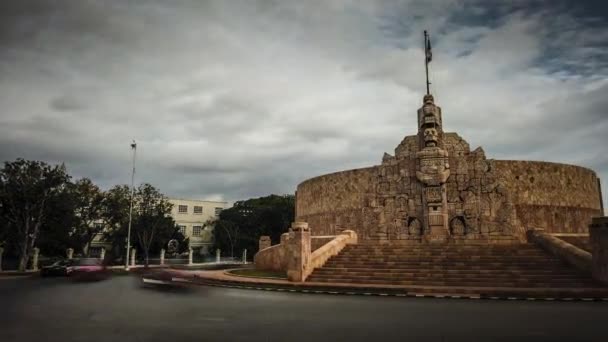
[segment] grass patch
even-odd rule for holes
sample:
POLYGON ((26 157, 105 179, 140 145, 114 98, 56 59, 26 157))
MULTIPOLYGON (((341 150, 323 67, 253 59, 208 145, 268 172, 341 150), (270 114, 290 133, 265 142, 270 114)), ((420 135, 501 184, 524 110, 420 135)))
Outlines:
POLYGON ((237 269, 229 271, 230 275, 231 274, 242 276, 263 278, 287 279, 285 271, 270 271, 251 269, 237 269))

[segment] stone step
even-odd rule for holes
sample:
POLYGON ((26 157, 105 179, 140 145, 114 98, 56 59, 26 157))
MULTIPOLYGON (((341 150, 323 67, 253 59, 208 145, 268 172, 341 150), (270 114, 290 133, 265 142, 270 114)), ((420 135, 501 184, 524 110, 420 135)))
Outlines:
POLYGON ((316 269, 306 281, 367 284, 381 284, 431 286, 509 287, 566 288, 599 287, 590 277, 565 264, 557 258, 530 244, 504 245, 428 245, 420 244, 395 246, 368 243, 346 246, 339 254, 329 259, 323 267, 316 269))
POLYGON ((370 249, 383 250, 413 249, 420 250, 534 250, 537 246, 530 244, 502 245, 494 245, 490 244, 484 245, 415 245, 384 245, 380 244, 374 245, 359 244, 357 245, 347 245, 345 249, 370 250, 370 249))
POLYGON ((563 276, 582 276, 579 272, 561 269, 547 270, 527 270, 523 269, 519 270, 501 269, 461 270, 445 269, 447 270, 425 269, 414 268, 408 269, 394 269, 362 268, 325 268, 314 269, 314 274, 341 274, 345 273, 352 274, 391 274, 404 275, 427 274, 441 274, 464 275, 476 275, 519 276, 552 276, 556 277, 563 276))
POLYGON ((423 252, 403 252, 399 253, 387 252, 374 252, 364 253, 349 251, 340 253, 340 255, 357 257, 360 256, 376 256, 374 257, 383 256, 401 256, 418 257, 416 256, 424 257, 433 256, 456 257, 460 256, 463 257, 479 256, 480 257, 514 257, 539 257, 548 255, 543 252, 539 251, 535 252, 517 253, 476 253, 472 252, 468 253, 448 252, 439 252, 435 253, 423 252))
POLYGON ((509 248, 498 248, 486 247, 466 248, 461 247, 449 248, 429 248, 407 247, 388 247, 384 248, 380 247, 374 248, 359 248, 350 246, 346 246, 343 250, 348 251, 401 251, 399 252, 408 251, 427 251, 431 252, 444 251, 460 251, 464 252, 481 251, 508 252, 530 252, 537 251, 536 247, 509 248))
POLYGON ((368 274, 364 275, 350 274, 321 274, 313 273, 312 278, 352 279, 356 279, 393 280, 398 281, 402 280, 425 281, 440 281, 463 282, 471 281, 488 282, 510 282, 514 281, 525 282, 543 282, 562 283, 586 281, 591 282, 586 278, 579 276, 554 277, 552 276, 531 276, 519 277, 515 279, 513 277, 473 275, 469 276, 441 274, 443 275, 432 274, 420 275, 422 274, 407 276, 409 275, 395 274, 391 275, 383 274, 368 274))
POLYGON ((380 269, 371 270, 367 269, 347 268, 333 269, 318 269, 314 271, 314 274, 352 274, 354 275, 359 274, 363 275, 370 274, 384 274, 389 275, 394 274, 398 275, 435 274, 441 275, 442 274, 462 276, 518 276, 522 277, 531 276, 545 276, 549 277, 570 276, 575 276, 580 277, 585 275, 575 271, 564 270, 538 271, 537 272, 521 270, 513 271, 515 270, 448 270, 426 269, 402 269, 398 270, 380 269))
POLYGON ((498 282, 462 280, 450 281, 412 280, 386 280, 370 279, 315 277, 311 276, 307 281, 314 282, 339 283, 377 284, 396 285, 436 286, 452 286, 475 287, 521 287, 544 288, 594 288, 599 286, 593 283, 582 281, 575 282, 571 281, 565 282, 540 282, 534 281, 530 282, 522 281, 513 281, 509 282, 503 281, 498 282))
POLYGON ((472 275, 466 276, 460 275, 440 274, 420 274, 408 276, 408 275, 397 274, 391 275, 383 274, 379 275, 369 274, 365 275, 343 274, 322 274, 314 273, 309 277, 320 278, 360 279, 393 280, 416 280, 420 281, 425 280, 448 281, 460 281, 464 282, 471 281, 482 281, 501 282, 505 281, 510 282, 525 281, 556 282, 578 282, 582 281, 591 283, 595 283, 591 279, 580 275, 564 277, 542 276, 525 276, 516 278, 510 277, 503 277, 492 275, 472 275))
POLYGON ((447 260, 458 261, 473 261, 477 262, 492 261, 531 261, 540 262, 557 260, 557 258, 550 256, 524 257, 503 257, 487 256, 483 257, 475 256, 468 257, 460 256, 451 257, 437 256, 422 257, 416 256, 348 256, 339 255, 330 259, 349 261, 438 261, 438 262, 447 260))
POLYGON ((469 262, 443 262, 439 263, 433 262, 359 262, 348 261, 350 262, 330 260, 323 266, 326 267, 342 268, 351 266, 356 267, 379 268, 423 268, 446 269, 470 269, 475 266, 481 269, 485 268, 496 269, 516 268, 521 269, 544 269, 552 267, 555 268, 567 267, 560 262, 549 263, 501 262, 473 263, 469 262))
POLYGON ((504 250, 470 249, 439 249, 435 250, 427 249, 368 249, 364 250, 360 249, 350 249, 347 247, 343 249, 344 253, 354 252, 379 253, 482 253, 505 254, 514 254, 537 253, 541 253, 543 252, 535 249, 513 250, 504 250))
POLYGON ((450 256, 459 255, 474 256, 478 255, 483 256, 504 256, 508 257, 513 256, 540 256, 546 254, 542 251, 509 252, 478 251, 367 251, 348 250, 340 252, 344 255, 388 255, 441 255, 450 256))

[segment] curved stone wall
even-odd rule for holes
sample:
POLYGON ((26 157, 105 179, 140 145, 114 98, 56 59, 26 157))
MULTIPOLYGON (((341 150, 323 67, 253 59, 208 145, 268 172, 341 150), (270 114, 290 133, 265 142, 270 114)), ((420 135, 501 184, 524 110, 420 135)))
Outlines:
POLYGON ((298 185, 296 196, 296 216, 299 220, 308 222, 310 227, 314 227, 312 231, 312 235, 335 235, 343 230, 363 225, 363 208, 368 206, 370 200, 373 200, 375 191, 375 176, 377 172, 377 167, 370 167, 333 173, 316 177, 305 181, 298 185))
POLYGON ((601 215, 600 193, 598 181, 596 174, 593 170, 579 166, 547 162, 502 160, 494 160, 495 172, 502 183, 508 190, 516 210, 517 216, 524 228, 541 228, 550 233, 580 233, 587 232, 592 217, 601 215))
MULTIPOLYGON (((563 233, 586 232, 592 217, 600 215, 600 196, 597 177, 594 171, 578 166, 546 162, 526 161, 492 160, 493 170, 498 182, 505 187, 509 194, 521 227, 517 227, 520 231, 529 228, 544 228, 547 233, 563 233)), ((380 166, 365 168, 345 171, 324 175, 307 180, 298 185, 296 196, 296 220, 308 222, 313 235, 334 235, 345 229, 354 229, 363 240, 370 237, 369 232, 383 220, 375 209, 378 189, 377 176, 380 166)))

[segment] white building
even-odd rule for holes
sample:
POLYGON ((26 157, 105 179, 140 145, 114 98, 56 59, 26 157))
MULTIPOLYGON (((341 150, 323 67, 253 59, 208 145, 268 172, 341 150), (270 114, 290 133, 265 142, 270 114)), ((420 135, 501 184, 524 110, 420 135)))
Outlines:
POLYGON ((173 204, 171 215, 179 227, 182 234, 189 238, 190 247, 202 254, 208 254, 208 248, 213 244, 213 227, 207 223, 217 218, 222 210, 228 207, 228 202, 195 200, 183 199, 176 199, 172 198, 168 200, 173 204))
MULTIPOLYGON (((196 252, 203 254, 209 254, 209 248, 213 243, 213 226, 209 224, 219 217, 219 213, 224 209, 228 207, 228 202, 196 200, 170 198, 169 202, 173 204, 171 215, 178 226, 183 235, 189 238, 190 247, 196 252)), ((98 255, 102 247, 108 249, 112 246, 103 240, 103 234, 97 234, 91 244, 91 255, 98 255)), ((135 243, 132 236, 131 244, 135 243)), ((99 222, 95 225, 104 225, 99 222)))

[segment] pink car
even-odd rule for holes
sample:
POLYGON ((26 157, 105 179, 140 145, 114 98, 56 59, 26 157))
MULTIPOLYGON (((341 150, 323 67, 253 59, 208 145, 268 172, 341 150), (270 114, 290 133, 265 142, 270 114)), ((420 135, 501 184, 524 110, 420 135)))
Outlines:
POLYGON ((107 278, 110 276, 110 272, 102 262, 101 260, 97 259, 79 259, 71 268, 70 276, 75 280, 102 280, 107 278))

